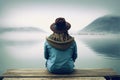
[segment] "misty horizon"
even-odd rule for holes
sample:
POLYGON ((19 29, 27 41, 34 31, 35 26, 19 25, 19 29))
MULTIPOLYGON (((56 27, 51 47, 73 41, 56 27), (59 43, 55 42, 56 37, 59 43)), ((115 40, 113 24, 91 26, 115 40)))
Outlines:
POLYGON ((13 26, 17 27, 22 26, 34 26, 45 30, 50 32, 49 26, 53 23, 54 23, 55 19, 59 17, 63 17, 67 20, 66 21, 70 23, 72 27, 71 27, 70 31, 77 31, 78 29, 80 30, 82 29, 93 21, 97 18, 106 15, 119 15, 119 5, 120 1, 116 0, 115 1, 111 0, 109 0, 109 4, 108 1, 100 0, 101 1, 97 0, 90 1, 86 0, 69 0, 69 2, 65 0, 56 1, 56 0, 49 1, 47 0, 42 1, 40 0, 28 0, 30 1, 24 0, 0 0, 0 26, 13 26))

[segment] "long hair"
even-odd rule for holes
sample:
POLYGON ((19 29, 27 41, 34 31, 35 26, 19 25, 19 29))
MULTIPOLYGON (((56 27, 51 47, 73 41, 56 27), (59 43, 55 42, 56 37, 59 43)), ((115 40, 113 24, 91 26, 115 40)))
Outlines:
POLYGON ((63 42, 68 40, 72 38, 68 33, 69 32, 65 32, 63 33, 54 33, 49 36, 49 38, 51 38, 53 40, 63 42))

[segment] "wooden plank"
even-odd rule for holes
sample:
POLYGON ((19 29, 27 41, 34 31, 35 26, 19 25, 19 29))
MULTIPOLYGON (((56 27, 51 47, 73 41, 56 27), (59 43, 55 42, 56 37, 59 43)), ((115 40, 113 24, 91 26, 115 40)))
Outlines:
POLYGON ((23 77, 30 78, 28 77, 35 78, 41 78, 39 77, 44 78, 48 77, 46 78, 50 77, 48 78, 53 77, 58 77, 56 78, 61 77, 99 77, 108 76, 112 76, 117 74, 114 70, 110 69, 75 69, 75 71, 71 74, 54 74, 50 73, 45 69, 10 69, 8 70, 4 73, 3 74, 4 77, 21 77, 25 78, 23 77))
POLYGON ((5 78, 2 80, 107 80, 103 77, 73 77, 71 78, 5 78))

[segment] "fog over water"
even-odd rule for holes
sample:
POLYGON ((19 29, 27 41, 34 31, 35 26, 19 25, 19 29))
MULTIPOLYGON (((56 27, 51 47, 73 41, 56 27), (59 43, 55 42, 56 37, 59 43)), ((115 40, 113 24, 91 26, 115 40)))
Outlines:
POLYGON ((57 17, 64 17, 67 21, 71 23, 72 26, 70 31, 72 32, 73 31, 75 32, 82 29, 93 21, 97 18, 106 15, 119 15, 120 17, 120 10, 119 6, 120 0, 91 0, 93 1, 87 0, 69 0, 69 3, 68 0, 59 0, 61 1, 55 0, 0 0, 0 27, 18 27, 22 26, 24 27, 33 26, 35 27, 44 29, 46 32, 50 32, 49 26, 52 24, 57 17))
MULTIPOLYGON (((43 32, 39 32, 31 31, 32 32, 26 31, 16 32, 12 31, 14 32, 7 32, 0 34, 0 71, 0 75, 8 69, 19 68, 45 68, 45 62, 43 50, 45 39, 49 34, 43 32)), ((120 61, 120 45, 119 41, 120 41, 119 35, 117 36, 116 34, 115 36, 111 35, 72 35, 74 36, 77 43, 78 51, 78 57, 75 63, 75 68, 112 68, 119 73, 120 73, 120 68, 119 70, 120 65, 118 64, 120 61)))

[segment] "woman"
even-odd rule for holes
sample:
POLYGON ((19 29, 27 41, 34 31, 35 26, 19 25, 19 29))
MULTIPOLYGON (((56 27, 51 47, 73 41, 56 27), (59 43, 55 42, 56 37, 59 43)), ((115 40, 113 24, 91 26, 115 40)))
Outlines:
POLYGON ((72 73, 74 69, 73 70, 74 66, 74 63, 77 57, 77 48, 76 43, 73 37, 68 34, 68 30, 70 29, 71 25, 67 22, 66 22, 64 18, 60 17, 61 18, 57 18, 55 21, 55 23, 53 23, 50 27, 50 28, 53 32, 53 34, 51 34, 48 38, 47 36, 46 41, 44 47, 44 56, 47 61, 46 62, 46 66, 49 72, 57 74, 59 74, 72 73))

